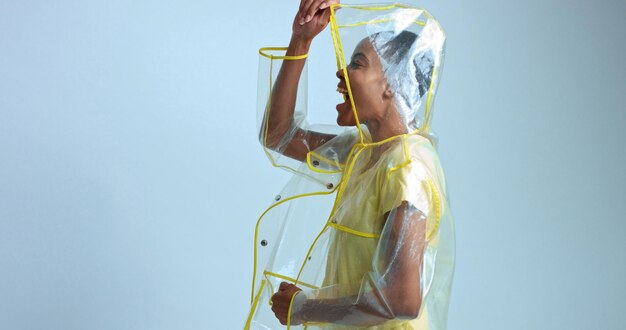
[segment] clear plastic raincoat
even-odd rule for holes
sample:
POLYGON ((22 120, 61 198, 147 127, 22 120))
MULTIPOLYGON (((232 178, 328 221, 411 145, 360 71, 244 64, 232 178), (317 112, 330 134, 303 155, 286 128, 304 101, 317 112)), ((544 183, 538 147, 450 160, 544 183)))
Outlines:
POLYGON ((271 309, 271 298, 282 281, 291 282, 302 289, 292 300, 287 327, 319 329, 445 329, 454 264, 454 226, 447 198, 445 181, 430 128, 434 96, 442 68, 445 35, 439 23, 425 10, 397 4, 375 5, 341 5, 331 6, 330 26, 338 67, 344 74, 347 90, 344 101, 352 109, 357 125, 342 132, 328 131, 314 149, 306 146, 306 135, 324 129, 306 124, 306 69, 301 75, 292 125, 277 139, 268 128, 271 108, 272 87, 283 61, 302 60, 306 56, 284 56, 285 48, 264 48, 260 50, 258 113, 259 138, 272 165, 293 172, 293 177, 257 221, 254 237, 254 271, 251 295, 251 307, 244 329, 283 329, 271 309), (350 68, 344 57, 364 42, 371 46, 380 60, 384 76, 392 91, 396 109, 406 132, 374 143, 365 123, 359 122, 359 110, 350 83, 350 68), (301 141, 307 151, 305 159, 298 161, 283 155, 293 141, 301 141))

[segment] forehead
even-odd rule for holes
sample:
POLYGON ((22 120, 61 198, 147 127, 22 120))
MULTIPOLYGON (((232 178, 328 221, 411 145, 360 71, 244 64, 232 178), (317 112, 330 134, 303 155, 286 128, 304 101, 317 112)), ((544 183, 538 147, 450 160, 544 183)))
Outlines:
POLYGON ((364 55, 369 59, 374 59, 372 58, 378 57, 377 56, 371 43, 371 42, 368 37, 366 37, 359 42, 355 48, 352 55, 353 57, 358 54, 360 54, 364 55))
POLYGON ((367 66, 373 68, 378 69, 378 71, 382 71, 382 65, 378 55, 373 46, 368 36, 359 42, 355 48, 351 59, 355 60, 359 57, 364 56, 367 60, 367 66))

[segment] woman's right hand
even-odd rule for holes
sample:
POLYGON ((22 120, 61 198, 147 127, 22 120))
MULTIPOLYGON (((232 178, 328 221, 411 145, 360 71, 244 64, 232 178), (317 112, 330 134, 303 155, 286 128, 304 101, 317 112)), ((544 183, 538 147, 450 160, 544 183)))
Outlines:
POLYGON ((339 4, 340 0, 301 0, 300 6, 292 24, 293 38, 300 40, 298 41, 310 42, 328 25, 330 16, 330 6, 334 4, 339 4))

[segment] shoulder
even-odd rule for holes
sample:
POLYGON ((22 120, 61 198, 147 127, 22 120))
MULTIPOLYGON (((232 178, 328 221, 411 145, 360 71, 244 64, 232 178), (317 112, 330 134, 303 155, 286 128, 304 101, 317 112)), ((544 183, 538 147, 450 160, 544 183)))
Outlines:
POLYGON ((388 177, 395 172, 407 174, 411 173, 414 175, 421 174, 418 176, 423 177, 431 163, 437 160, 436 151, 428 139, 416 134, 410 134, 398 138, 390 142, 388 149, 385 153, 385 172, 388 177))
POLYGON ((428 215, 434 189, 439 191, 439 160, 435 149, 427 138, 417 135, 408 135, 393 141, 385 155, 384 166, 379 170, 380 188, 385 199, 389 199, 389 203, 384 203, 384 208, 388 209, 398 206, 400 202, 407 201, 428 215))

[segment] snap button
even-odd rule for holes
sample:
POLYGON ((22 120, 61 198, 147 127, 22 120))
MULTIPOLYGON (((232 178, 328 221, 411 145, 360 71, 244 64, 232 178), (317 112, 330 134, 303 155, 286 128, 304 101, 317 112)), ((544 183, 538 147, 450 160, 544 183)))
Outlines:
POLYGON ((260 242, 261 246, 267 246, 268 243, 267 240, 263 240, 260 242))

